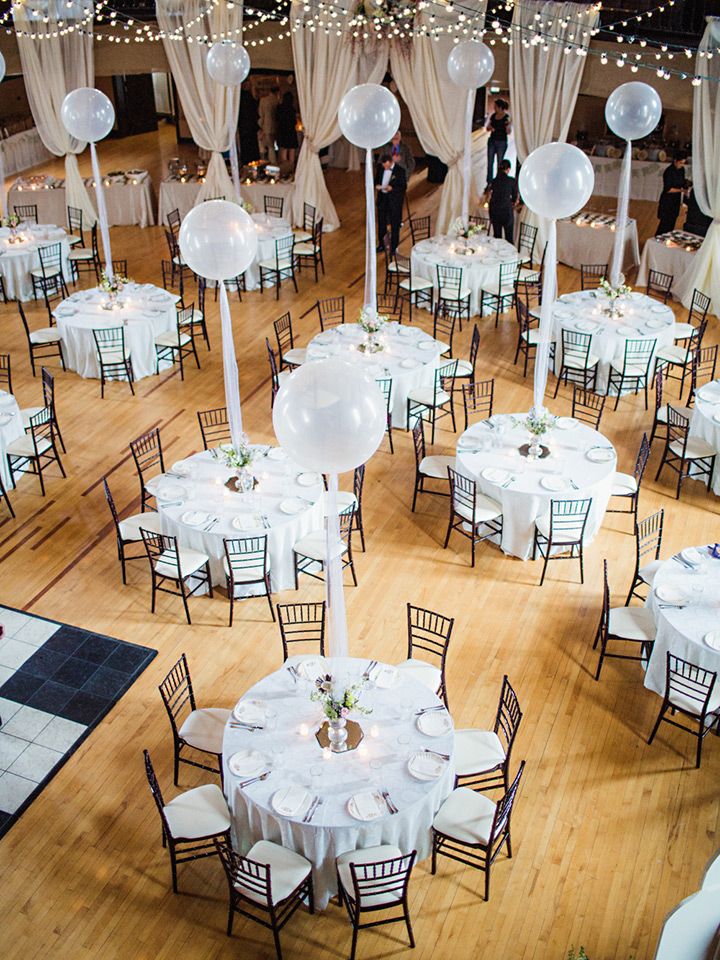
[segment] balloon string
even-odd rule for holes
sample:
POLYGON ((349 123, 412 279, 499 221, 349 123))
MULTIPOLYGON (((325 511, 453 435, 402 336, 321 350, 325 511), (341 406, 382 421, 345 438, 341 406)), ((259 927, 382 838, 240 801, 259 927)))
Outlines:
POLYGON ((462 219, 466 229, 469 224, 469 207, 471 172, 471 144, 472 124, 476 91, 470 88, 467 92, 465 120, 464 143, 463 172, 462 219))
POLYGON ((557 239, 556 222, 553 218, 549 224, 548 239, 544 262, 542 296, 538 343, 536 353, 534 376, 534 409, 537 416, 541 416, 544 410, 544 399, 548 376, 548 371, 554 321, 553 305, 557 295, 557 239))
POLYGON ((104 194, 104 189, 98 161, 95 143, 90 141, 91 162, 95 184, 96 196, 105 261, 105 273, 110 280, 113 276, 112 257, 108 220, 104 194))
POLYGON ((631 143, 628 139, 626 147, 621 174, 616 218, 614 242, 610 275, 610 281, 613 287, 618 287, 623 265, 625 238, 628 219, 629 196, 630 192, 632 152, 631 143))
POLYGON ((326 565, 325 574, 329 637, 328 649, 331 657, 348 657, 348 634, 343 582, 343 558, 337 497, 338 489, 338 475, 333 473, 329 475, 326 502, 326 565))
POLYGON ((227 410, 232 444, 235 449, 239 449, 243 434, 238 372, 229 302, 224 281, 218 281, 220 293, 220 306, 224 383, 227 410))
MULTIPOLYGON (((366 152, 365 177, 366 209, 366 246, 364 307, 376 313, 377 301, 377 279, 376 274, 377 268, 375 246, 376 225, 372 152, 368 148, 366 152)), ((384 242, 382 237, 379 242, 384 242)))

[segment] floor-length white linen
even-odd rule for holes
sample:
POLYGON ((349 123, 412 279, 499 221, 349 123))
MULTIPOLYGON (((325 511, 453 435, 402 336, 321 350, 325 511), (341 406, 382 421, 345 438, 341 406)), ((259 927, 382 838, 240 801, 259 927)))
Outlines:
MULTIPOLYGON (((672 276, 673 280, 671 288, 671 293, 674 299, 679 299, 680 291, 684 289, 693 271, 693 266, 697 253, 696 249, 686 250, 681 242, 671 241, 671 245, 667 244, 668 237, 650 237, 644 246, 635 283, 635 287, 642 287, 647 285, 650 270, 658 271, 672 276)), ((691 234, 685 234, 687 240, 695 237, 691 234)))
POLYGON ((203 0, 157 0, 156 9, 159 28, 164 32, 163 45, 191 133, 196 144, 211 154, 205 181, 201 186, 195 203, 214 197, 235 200, 234 189, 221 153, 229 149, 230 120, 237 117, 239 105, 239 87, 225 87, 211 79, 206 69, 207 44, 193 41, 193 37, 204 34, 219 39, 225 38, 242 43, 243 6, 239 3, 231 4, 220 3, 209 7, 203 0))
POLYGON ((8 228, 0 228, 0 277, 2 277, 7 297, 25 302, 35 298, 30 270, 40 269, 39 248, 60 242, 63 265, 63 271, 66 283, 71 283, 72 273, 68 258, 70 251, 69 241, 65 230, 51 225, 40 224, 29 226, 23 229, 22 234, 26 239, 21 243, 10 244, 8 238, 10 232, 8 228))
POLYGON ((720 314, 720 81, 720 57, 716 54, 720 42, 720 17, 707 17, 707 25, 697 54, 696 69, 701 76, 708 78, 694 88, 693 116, 693 187, 698 204, 703 213, 713 218, 702 246, 697 253, 692 270, 680 291, 681 301, 689 308, 695 288, 711 297, 710 313, 720 314), (712 50, 715 56, 702 56, 712 50))
POLYGON ((6 490, 10 489, 12 485, 7 459, 6 452, 8 445, 24 434, 20 409, 13 395, 0 388, 0 476, 6 490))
MULTIPOLYGON (((509 56, 509 81, 513 128, 518 160, 522 164, 533 150, 548 142, 566 140, 575 107, 586 58, 575 53, 565 54, 566 41, 586 49, 590 42, 590 33, 599 20, 599 11, 577 3, 540 0, 525 0, 514 6, 512 24, 515 29, 509 56), (533 29, 539 29, 539 23, 543 24, 542 33, 557 38, 555 43, 531 43, 533 29)), ((525 207, 522 220, 539 228, 535 249, 539 260, 547 238, 547 221, 525 207)))
POLYGON ((698 437, 709 443, 717 453, 711 485, 711 490, 720 497, 720 379, 704 385, 697 390, 695 406, 690 426, 690 436, 698 437))
MULTIPOLYGON (((142 227, 155 225, 153 188, 151 179, 146 173, 137 183, 113 181, 105 185, 104 190, 109 225, 138 225, 142 227)), ((28 189, 26 179, 22 190, 20 180, 15 182, 8 192, 8 207, 11 212, 14 205, 33 204, 38 207, 38 219, 41 223, 61 225, 65 224, 67 219, 67 206, 69 202, 64 184, 46 189, 28 189)), ((91 199, 96 195, 92 177, 85 180, 91 199)), ((83 219, 83 227, 86 243, 90 244, 89 227, 83 219)))
MULTIPOLYGON (((582 264, 592 264, 609 263, 613 250, 615 232, 608 226, 584 224, 577 224, 578 217, 557 221, 557 261, 579 269, 582 264)), ((620 267, 627 272, 640 262, 637 226, 636 220, 629 220, 625 228, 624 245, 624 255, 620 267)))
POLYGON ((41 13, 24 4, 16 5, 13 10, 17 41, 23 70, 23 78, 30 108, 42 141, 53 154, 65 157, 67 204, 82 210, 85 226, 90 227, 96 222, 97 216, 79 172, 77 157, 87 146, 69 135, 61 119, 60 111, 66 95, 74 89, 94 86, 93 33, 93 19, 86 12, 88 5, 72 0, 68 5, 62 5, 62 20, 83 28, 61 33, 58 28, 58 12, 60 5, 51 4, 41 13), (28 33, 42 34, 42 40, 29 39, 28 33))
MULTIPOLYGON (((309 700, 311 684, 296 683, 285 667, 254 685, 242 699, 262 700, 277 713, 277 730, 252 732, 226 726, 223 748, 224 790, 231 811, 234 846, 243 854, 259 839, 274 841, 306 857, 312 864, 316 906, 323 910, 336 891, 335 858, 345 852, 385 844, 396 844, 404 854, 416 849, 419 861, 431 854, 431 825, 435 814, 454 786, 453 729, 438 737, 428 737, 417 729, 415 711, 441 703, 431 690, 399 672, 397 684, 388 689, 368 689, 362 693, 361 703, 373 713, 357 718, 366 734, 360 749, 325 759, 314 735, 323 720, 319 706, 309 700), (241 788, 242 779, 232 773, 227 761, 239 750, 255 749, 270 759, 273 746, 279 742, 287 747, 280 763, 266 780, 241 788), (278 815, 271 804, 277 789, 291 784, 303 786, 323 800, 310 823, 278 815), (373 787, 374 760, 377 764, 378 788, 387 790, 399 813, 387 814, 366 823, 353 818, 346 808, 351 795, 373 787), (406 754, 425 748, 451 756, 438 780, 419 781, 408 772, 406 754), (321 769, 318 787, 310 783, 310 770, 318 765, 321 769), (302 737, 299 724, 307 723, 310 733, 302 737), (378 727, 377 739, 367 735, 372 726, 378 727), (410 740, 407 745, 397 743, 403 733, 410 740)), ((360 678, 369 660, 338 658, 325 661, 327 672, 351 682, 360 678)), ((292 656, 286 664, 296 666, 303 658, 292 656)))

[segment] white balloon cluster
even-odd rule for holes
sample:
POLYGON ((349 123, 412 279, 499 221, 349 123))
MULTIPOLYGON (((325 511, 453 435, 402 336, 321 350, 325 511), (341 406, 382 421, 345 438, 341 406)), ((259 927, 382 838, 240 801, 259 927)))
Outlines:
POLYGON ((223 200, 210 200, 194 206, 183 219, 179 235, 179 244, 182 258, 194 273, 209 280, 222 281, 241 275, 250 265, 257 255, 257 234, 254 223, 248 213, 237 204, 223 200))
POLYGON ((114 105, 105 94, 96 88, 82 87, 69 92, 62 103, 60 114, 63 124, 70 135, 80 141, 95 143, 108 135, 113 128, 115 117, 114 105))
POLYGON ((208 73, 212 79, 220 85, 232 87, 240 85, 249 75, 251 65, 248 53, 241 44, 230 41, 223 41, 212 45, 208 53, 206 62, 208 73))
POLYGON ((641 82, 628 82, 615 89, 606 101, 605 116, 608 126, 617 136, 628 141, 641 139, 649 135, 659 123, 662 112, 662 103, 659 95, 653 87, 641 82))
POLYGON ((338 112, 338 122, 343 135, 353 144, 364 149, 374 149, 388 142, 398 129, 400 122, 400 108, 396 98, 389 89, 377 84, 363 84, 354 87, 346 93, 341 102, 338 112))

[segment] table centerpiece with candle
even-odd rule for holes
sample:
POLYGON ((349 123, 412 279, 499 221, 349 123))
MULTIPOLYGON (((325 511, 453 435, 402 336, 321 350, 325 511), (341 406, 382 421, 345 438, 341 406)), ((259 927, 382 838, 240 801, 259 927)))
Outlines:
POLYGON ((316 678, 315 688, 309 699, 320 704, 327 719, 315 736, 322 748, 328 747, 334 754, 356 749, 363 738, 363 732, 360 724, 350 718, 351 711, 365 715, 373 712, 360 704, 360 696, 367 682, 364 676, 348 685, 328 674, 316 678))

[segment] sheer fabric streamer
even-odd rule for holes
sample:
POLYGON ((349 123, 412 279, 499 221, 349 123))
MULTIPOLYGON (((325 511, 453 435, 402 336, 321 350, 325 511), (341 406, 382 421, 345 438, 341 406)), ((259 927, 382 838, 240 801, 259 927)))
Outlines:
POLYGON ((554 324, 553 306, 557 293, 557 243, 556 220, 549 220, 547 247, 543 277, 543 285, 538 344, 536 354, 534 374, 534 408, 539 417, 544 409, 544 399, 547 383, 550 353, 554 324))
POLYGON ((105 272, 110 279, 113 275, 112 258, 107 212, 104 194, 104 188, 99 165, 95 143, 90 142, 90 148, 92 169, 95 182, 96 198, 98 210, 98 215, 103 245, 105 264, 105 272))
POLYGON ((232 445, 237 448, 241 442, 243 433, 238 373, 229 303, 225 283, 219 280, 221 328, 223 351, 223 368, 225 393, 232 445))
POLYGON ((624 157, 621 173, 616 219, 614 243, 610 272, 610 281, 613 286, 618 286, 623 269, 623 263, 625 240, 628 218, 628 213, 631 177, 632 153, 632 143, 628 140, 624 157))
POLYGON ((329 635, 328 651, 330 657, 349 657, 347 624, 343 580, 343 556, 340 549, 341 543, 337 497, 338 487, 338 474, 330 474, 328 480, 326 528, 326 564, 325 577, 329 635))
POLYGON ((5 170, 4 153, 1 144, 0 146, 0 218, 5 218, 7 207, 6 204, 5 175, 5 170))
POLYGON ((377 266, 375 248, 376 223, 372 150, 368 149, 366 153, 365 172, 366 218, 366 245, 364 307, 376 313, 377 303, 377 266))
POLYGON ((471 144, 472 132, 472 124, 476 91, 472 89, 467 91, 464 140, 463 173, 462 219, 466 228, 469 223, 470 192, 472 171, 472 148, 471 144))

